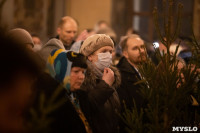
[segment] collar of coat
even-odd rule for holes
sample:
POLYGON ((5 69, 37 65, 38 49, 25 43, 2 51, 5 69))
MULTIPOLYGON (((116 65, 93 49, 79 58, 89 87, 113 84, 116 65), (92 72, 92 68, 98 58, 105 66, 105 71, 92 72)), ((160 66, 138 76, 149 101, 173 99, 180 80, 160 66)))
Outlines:
POLYGON ((131 73, 133 74, 138 73, 134 67, 129 63, 125 57, 122 57, 117 65, 118 69, 121 71, 131 73))
MULTIPOLYGON (((95 67, 92 63, 88 63, 88 67, 86 72, 85 79, 83 85, 90 85, 87 87, 90 88, 89 86, 95 86, 98 79, 98 76, 96 75, 94 67, 95 67)), ((112 86, 112 87, 116 88, 119 87, 120 83, 121 85, 121 78, 119 70, 115 67, 113 66, 108 67, 114 72, 115 81, 114 82, 112 86)), ((90 87, 92 88, 94 87, 90 87)))

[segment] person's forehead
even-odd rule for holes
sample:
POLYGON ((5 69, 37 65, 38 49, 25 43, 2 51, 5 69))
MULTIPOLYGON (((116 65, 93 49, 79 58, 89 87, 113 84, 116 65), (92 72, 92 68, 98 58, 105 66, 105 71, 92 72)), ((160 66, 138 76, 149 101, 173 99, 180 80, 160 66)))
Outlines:
POLYGON ((134 38, 129 38, 127 41, 127 45, 130 46, 137 46, 144 45, 144 41, 140 38, 138 37, 134 38))
POLYGON ((67 22, 62 25, 62 29, 73 29, 77 30, 77 24, 76 23, 72 21, 69 21, 67 22))
POLYGON ((73 69, 71 70, 86 70, 86 69, 81 67, 76 66, 71 68, 73 69))
POLYGON ((39 41, 41 39, 38 37, 32 37, 33 40, 35 40, 39 41))

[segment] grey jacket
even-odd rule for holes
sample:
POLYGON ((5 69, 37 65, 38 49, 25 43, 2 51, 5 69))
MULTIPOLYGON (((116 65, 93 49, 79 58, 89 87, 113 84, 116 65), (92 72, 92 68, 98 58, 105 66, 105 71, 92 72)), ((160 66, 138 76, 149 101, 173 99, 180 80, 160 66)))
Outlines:
POLYGON ((38 53, 42 59, 43 59, 46 64, 48 57, 53 50, 58 49, 65 49, 63 43, 59 40, 55 38, 51 39, 47 42, 47 43, 43 45, 41 49, 38 53))

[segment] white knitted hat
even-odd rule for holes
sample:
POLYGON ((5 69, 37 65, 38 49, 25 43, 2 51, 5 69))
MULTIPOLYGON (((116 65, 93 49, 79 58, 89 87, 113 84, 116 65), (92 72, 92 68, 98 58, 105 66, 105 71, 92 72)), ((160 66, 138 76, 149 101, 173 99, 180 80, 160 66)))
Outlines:
POLYGON ((102 47, 107 46, 112 46, 110 47, 114 48, 114 44, 112 40, 108 35, 102 34, 95 34, 91 36, 86 39, 83 43, 80 49, 80 53, 86 56, 88 56, 94 52, 102 47))

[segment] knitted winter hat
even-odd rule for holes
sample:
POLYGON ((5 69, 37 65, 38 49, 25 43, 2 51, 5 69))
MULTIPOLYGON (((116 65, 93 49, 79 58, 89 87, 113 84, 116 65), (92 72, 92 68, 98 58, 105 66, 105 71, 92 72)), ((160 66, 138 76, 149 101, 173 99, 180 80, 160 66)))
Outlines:
POLYGON ((24 29, 18 28, 14 29, 13 29, 9 31, 7 35, 8 37, 9 38, 19 43, 20 44, 30 44, 33 48, 34 46, 34 44, 31 36, 29 32, 24 29))
POLYGON ((114 48, 114 44, 112 40, 108 35, 102 34, 96 34, 94 35, 93 35, 87 38, 83 43, 80 49, 80 53, 86 56, 88 56, 92 54, 94 52, 102 47, 107 46, 112 46, 110 47, 114 48))
POLYGON ((67 56, 68 60, 72 62, 72 67, 79 67, 87 69, 85 68, 87 68, 86 57, 83 55, 82 54, 71 51, 69 51, 68 53, 67 51, 67 56))

